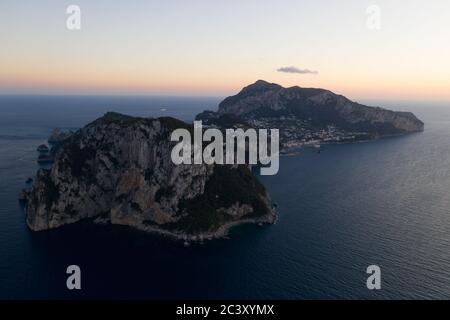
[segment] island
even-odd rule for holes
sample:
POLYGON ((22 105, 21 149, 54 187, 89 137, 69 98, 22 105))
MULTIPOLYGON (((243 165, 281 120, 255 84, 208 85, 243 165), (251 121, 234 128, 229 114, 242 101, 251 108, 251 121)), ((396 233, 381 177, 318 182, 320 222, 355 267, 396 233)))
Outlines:
POLYGON ((244 223, 266 224, 274 222, 277 217, 264 187, 246 165, 174 165, 171 159, 171 150, 176 142, 171 142, 170 135, 177 128, 193 129, 193 126, 173 118, 140 118, 114 113, 108 113, 61 141, 53 152, 54 163, 51 169, 39 169, 33 187, 22 196, 26 203, 26 221, 30 229, 36 231, 46 230, 88 219, 95 222, 129 226, 140 230, 159 233, 190 241, 223 237, 231 226, 244 223))
POLYGON ((285 88, 277 84, 267 82, 263 80, 259 80, 244 88, 236 95, 227 98, 220 103, 217 112, 211 111, 206 111, 197 115, 196 120, 202 120, 204 125, 221 129, 238 127, 245 128, 274 128, 280 130, 280 149, 285 150, 310 145, 362 141, 415 132, 424 131, 424 123, 413 114, 409 112, 397 112, 377 107, 370 107, 352 101, 343 96, 324 89, 293 87, 285 88))

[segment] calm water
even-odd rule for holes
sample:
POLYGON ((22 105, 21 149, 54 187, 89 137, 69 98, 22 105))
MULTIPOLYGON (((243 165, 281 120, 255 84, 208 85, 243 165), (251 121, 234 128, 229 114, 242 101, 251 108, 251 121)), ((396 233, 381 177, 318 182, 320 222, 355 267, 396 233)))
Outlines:
POLYGON ((387 103, 382 105, 398 109, 410 109, 426 122, 425 133, 358 144, 327 146, 321 154, 306 149, 297 156, 282 157, 278 176, 260 177, 278 206, 280 216, 276 225, 266 227, 244 226, 234 229, 229 240, 220 240, 184 248, 181 243, 119 227, 102 227, 83 223, 43 233, 31 233, 25 225, 24 214, 17 200, 17 192, 25 186, 25 179, 36 171, 36 146, 44 142, 53 127, 76 128, 84 125, 110 110, 143 116, 171 115, 189 121, 195 114, 205 109, 215 109, 220 98, 8 97, 0 97, 0 298, 266 298, 270 299, 329 298, 450 298, 450 105, 435 105, 387 103), (72 263, 82 268, 82 292, 70 292, 65 289, 65 268, 72 263), (366 266, 377 263, 382 269, 383 289, 374 293, 365 288, 366 266))

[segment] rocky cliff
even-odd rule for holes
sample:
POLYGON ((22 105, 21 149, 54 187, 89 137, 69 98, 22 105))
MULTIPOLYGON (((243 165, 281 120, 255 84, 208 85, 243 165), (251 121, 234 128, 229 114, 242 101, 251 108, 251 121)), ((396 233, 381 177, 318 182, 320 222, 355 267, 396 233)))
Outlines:
POLYGON ((175 142, 170 142, 170 134, 175 128, 191 128, 183 122, 172 118, 147 119, 131 117, 114 113, 109 113, 76 132, 60 144, 55 151, 55 161, 51 170, 39 170, 33 187, 26 197, 27 224, 33 230, 46 230, 90 218, 97 221, 130 226, 143 230, 170 234, 180 238, 195 238, 222 236, 230 225, 243 222, 273 222, 275 218, 265 190, 246 166, 192 165, 173 165, 170 155, 175 142))
POLYGON ((305 120, 316 126, 321 127, 328 125, 335 125, 346 130, 361 131, 375 133, 380 135, 422 131, 425 125, 411 113, 390 111, 379 107, 371 107, 353 102, 341 95, 334 94, 330 91, 321 89, 293 87, 285 88, 279 85, 260 80, 246 87, 236 95, 227 98, 220 103, 218 113, 223 114, 232 114, 248 118, 275 116, 293 116, 299 119, 305 120))

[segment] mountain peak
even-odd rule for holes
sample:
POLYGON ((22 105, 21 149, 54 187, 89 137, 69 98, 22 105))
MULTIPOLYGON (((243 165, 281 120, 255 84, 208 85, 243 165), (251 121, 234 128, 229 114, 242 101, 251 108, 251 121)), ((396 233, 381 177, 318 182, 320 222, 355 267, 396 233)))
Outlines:
POLYGON ((269 85, 272 84, 264 80, 259 79, 261 80, 257 80, 253 85, 262 86, 267 85, 269 85))
POLYGON ((245 87, 242 91, 268 89, 282 89, 282 87, 280 85, 273 83, 268 82, 264 80, 257 80, 256 82, 252 84, 245 87))

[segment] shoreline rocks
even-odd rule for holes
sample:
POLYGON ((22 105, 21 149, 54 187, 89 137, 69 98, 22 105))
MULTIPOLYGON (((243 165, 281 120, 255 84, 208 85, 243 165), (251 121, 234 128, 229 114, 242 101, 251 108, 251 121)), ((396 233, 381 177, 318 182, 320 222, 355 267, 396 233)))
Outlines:
POLYGON ((41 153, 48 153, 50 149, 49 148, 46 144, 42 144, 37 147, 37 151, 41 153))
POLYGON ((48 139, 48 143, 53 144, 57 144, 61 143, 70 137, 73 133, 71 132, 66 132, 59 128, 55 128, 51 133, 48 139))

